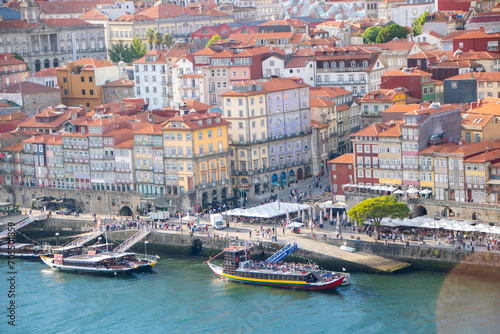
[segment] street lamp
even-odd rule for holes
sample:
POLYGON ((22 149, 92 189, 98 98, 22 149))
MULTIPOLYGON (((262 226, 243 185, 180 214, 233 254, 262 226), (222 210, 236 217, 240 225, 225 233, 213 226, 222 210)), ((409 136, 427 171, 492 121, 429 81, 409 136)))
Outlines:
POLYGON ((61 235, 57 232, 55 233, 56 239, 56 246, 59 246, 59 235, 61 235))
POLYGON ((147 247, 148 243, 147 239, 144 243, 145 247, 145 255, 147 259, 147 247))

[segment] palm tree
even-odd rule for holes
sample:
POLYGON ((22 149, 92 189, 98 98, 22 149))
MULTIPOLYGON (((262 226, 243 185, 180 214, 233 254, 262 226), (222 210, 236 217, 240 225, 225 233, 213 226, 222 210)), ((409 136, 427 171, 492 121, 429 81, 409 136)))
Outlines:
POLYGON ((168 33, 167 33, 163 35, 163 45, 167 47, 168 48, 170 48, 174 43, 172 36, 168 33))
POLYGON ((156 32, 155 34, 154 43, 156 45, 156 49, 159 49, 161 47, 163 40, 163 36, 160 32, 156 32))
POLYGON ((153 29, 149 28, 146 32, 145 36, 148 44, 149 44, 151 51, 153 48, 153 44, 155 40, 155 33, 153 29))

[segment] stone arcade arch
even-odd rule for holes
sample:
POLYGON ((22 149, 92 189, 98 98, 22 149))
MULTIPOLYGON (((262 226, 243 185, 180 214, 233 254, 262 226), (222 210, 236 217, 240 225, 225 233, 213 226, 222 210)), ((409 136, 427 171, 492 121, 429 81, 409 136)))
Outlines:
POLYGON ((417 217, 423 216, 427 215, 427 211, 426 208, 420 205, 415 208, 413 216, 414 218, 417 217))
POLYGON ((131 216, 133 215, 133 211, 127 206, 123 206, 119 211, 120 216, 131 216))
POLYGON ((286 172, 282 172, 280 175, 280 186, 285 186, 286 184, 286 180, 287 176, 286 172))
POLYGON ((206 208, 205 207, 207 206, 208 202, 208 193, 206 192, 205 191, 202 195, 202 207, 206 208))
POLYGON ((303 180, 304 176, 302 167, 301 169, 300 167, 297 171, 297 179, 298 181, 303 180))

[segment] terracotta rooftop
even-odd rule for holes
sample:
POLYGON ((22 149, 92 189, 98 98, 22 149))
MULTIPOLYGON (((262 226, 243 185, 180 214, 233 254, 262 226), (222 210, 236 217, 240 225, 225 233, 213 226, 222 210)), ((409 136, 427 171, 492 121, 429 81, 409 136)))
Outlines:
POLYGON ((472 72, 468 73, 465 73, 461 74, 445 79, 446 80, 466 80, 475 79, 478 81, 492 81, 496 82, 500 81, 500 72, 472 72))
POLYGON ((187 129, 195 130, 203 128, 208 128, 217 127, 223 125, 229 125, 230 122, 222 118, 220 113, 206 113, 202 114, 194 113, 189 113, 184 115, 177 115, 166 121, 165 126, 162 128, 165 130, 172 130, 187 129), (179 121, 184 123, 188 128, 171 127, 171 122, 179 122, 179 121), (219 117, 219 124, 214 120, 219 117), (209 119, 211 120, 211 125, 206 121, 209 119), (201 120, 202 125, 198 124, 201 120))
POLYGON ((117 80, 109 82, 103 85, 103 87, 134 87, 134 82, 135 81, 122 78, 117 80))
POLYGON ((321 97, 310 96, 310 106, 313 107, 327 107, 336 105, 336 103, 321 97))
POLYGON ((35 83, 24 81, 7 87, 0 90, 3 93, 11 93, 32 94, 36 94, 54 92, 59 92, 58 88, 51 87, 35 83))
POLYGON ((83 20, 98 20, 109 21, 109 18, 98 10, 94 8, 92 8, 84 13, 84 14, 78 17, 78 19, 83 20))
POLYGON ((285 78, 283 79, 277 79, 269 81, 262 82, 254 81, 250 81, 240 82, 233 84, 233 90, 225 93, 221 94, 221 96, 242 96, 264 94, 270 92, 287 90, 305 87, 310 87, 304 83, 300 84, 295 81, 291 78, 285 78), (249 91, 234 91, 235 86, 249 85, 250 84, 262 84, 262 90, 260 91, 253 90, 249 91))
POLYGON ((346 153, 348 154, 344 154, 336 158, 329 161, 328 160, 329 165, 330 163, 337 164, 353 164, 354 162, 354 154, 352 153, 346 153))

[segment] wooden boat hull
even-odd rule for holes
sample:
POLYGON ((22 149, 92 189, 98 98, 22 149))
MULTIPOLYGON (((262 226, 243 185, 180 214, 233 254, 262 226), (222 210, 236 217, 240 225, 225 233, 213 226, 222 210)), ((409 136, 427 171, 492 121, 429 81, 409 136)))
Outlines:
POLYGON ((34 254, 28 253, 24 254, 20 253, 10 254, 2 252, 1 251, 0 256, 4 257, 8 257, 13 255, 16 258, 36 259, 37 259, 41 256, 50 256, 50 253, 44 253, 34 254))
POLYGON ((213 272, 218 276, 223 279, 230 281, 242 283, 247 284, 259 285, 283 288, 303 290, 331 290, 335 289, 343 283, 344 277, 339 278, 328 282, 312 283, 297 281, 274 280, 266 279, 261 279, 242 277, 225 273, 223 272, 223 268, 210 263, 208 263, 213 272))
POLYGON ((98 275, 111 276, 122 275, 131 273, 138 270, 139 264, 134 266, 125 268, 106 268, 84 267, 74 266, 54 263, 53 258, 44 256, 40 256, 43 262, 53 269, 69 272, 78 273, 98 275))

